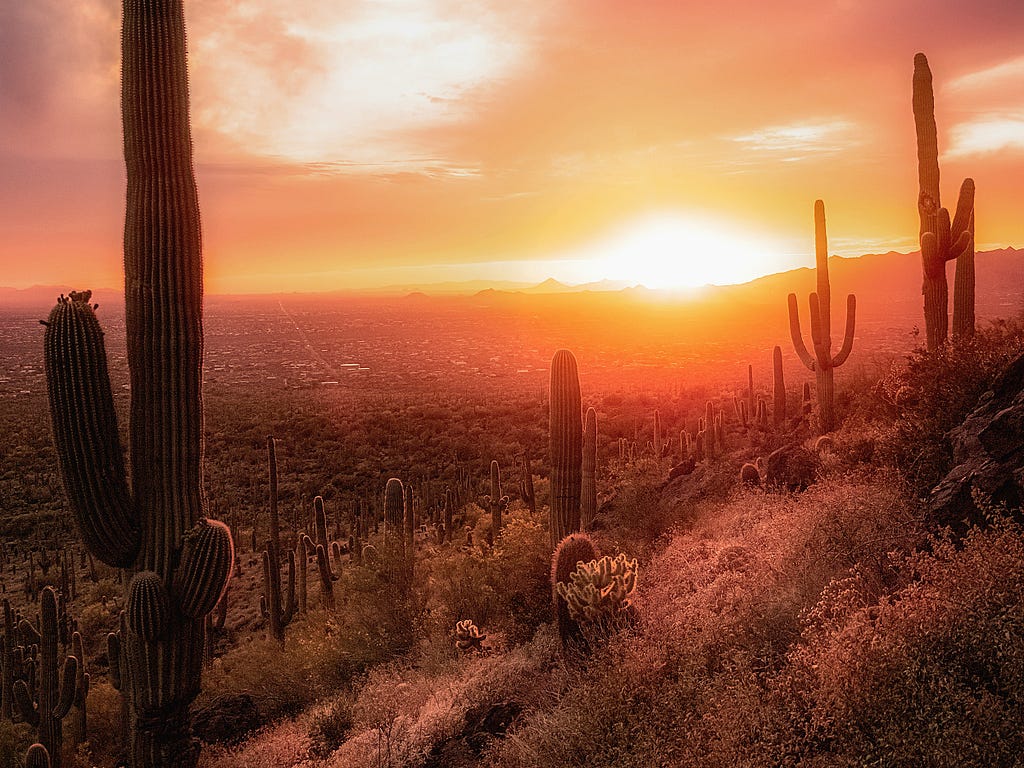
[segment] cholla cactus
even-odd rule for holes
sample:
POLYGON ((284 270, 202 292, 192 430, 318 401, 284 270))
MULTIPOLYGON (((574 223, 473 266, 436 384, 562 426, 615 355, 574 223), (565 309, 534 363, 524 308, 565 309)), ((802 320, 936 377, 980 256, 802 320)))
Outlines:
POLYGON ((625 554, 621 553, 614 558, 607 556, 587 562, 580 562, 568 581, 556 584, 557 593, 566 601, 571 618, 578 622, 605 624, 629 617, 632 612, 631 598, 636 586, 638 567, 636 558, 628 561, 625 554))
POLYGON ((481 633, 479 629, 471 619, 464 619, 457 623, 455 632, 456 638, 456 644, 459 649, 465 651, 478 651, 482 650, 482 642, 486 639, 487 635, 481 633))

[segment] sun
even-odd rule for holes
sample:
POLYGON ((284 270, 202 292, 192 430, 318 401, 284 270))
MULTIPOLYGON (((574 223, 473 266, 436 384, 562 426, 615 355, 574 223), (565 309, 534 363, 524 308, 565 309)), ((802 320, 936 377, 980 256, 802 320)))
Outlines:
POLYGON ((740 224, 710 215, 669 211, 651 213, 627 222, 584 249, 581 256, 587 260, 595 280, 605 279, 640 284, 653 289, 688 289, 710 284, 740 283, 779 270, 782 260, 781 250, 775 238, 751 232, 740 224))

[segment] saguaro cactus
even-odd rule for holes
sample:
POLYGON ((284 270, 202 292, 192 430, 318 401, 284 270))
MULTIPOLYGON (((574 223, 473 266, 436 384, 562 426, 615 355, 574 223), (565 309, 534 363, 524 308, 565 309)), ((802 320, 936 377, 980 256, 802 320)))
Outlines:
POLYGON ((778 427, 784 424, 786 417, 786 396, 781 347, 776 345, 773 351, 773 382, 774 392, 773 425, 778 427))
POLYGON ((124 0, 122 30, 122 110, 125 161, 128 179, 124 242, 127 349, 131 397, 131 490, 126 482, 100 329, 86 291, 61 300, 50 314, 45 340, 45 358, 54 436, 67 494, 84 541, 92 553, 110 565, 135 571, 128 599, 130 622, 124 638, 127 688, 133 722, 128 757, 132 768, 193 767, 198 759, 198 743, 191 738, 189 707, 200 690, 205 616, 227 584, 233 552, 227 527, 204 520, 202 382, 202 276, 199 209, 193 170, 189 116, 183 0, 124 0), (200 529, 193 548, 185 546, 188 534, 200 529), (146 589, 135 589, 141 576, 146 589))
POLYGON ((509 502, 509 497, 502 495, 499 464, 497 460, 492 460, 490 467, 490 494, 486 496, 485 500, 490 512, 492 521, 491 532, 493 539, 497 540, 500 536, 502 525, 502 515, 509 502))
POLYGON ((296 604, 295 597, 296 571, 295 553, 289 549, 285 554, 281 548, 278 507, 278 466, 276 454, 276 440, 271 436, 267 437, 269 489, 269 537, 262 555, 264 589, 260 604, 262 616, 267 619, 270 636, 280 643, 284 643, 285 629, 294 617, 296 604), (288 573, 286 591, 282 592, 281 573, 281 561, 282 555, 286 556, 288 573))
POLYGON ((941 207, 937 139, 931 71, 924 53, 916 53, 914 60, 912 99, 917 139, 919 188, 920 243, 922 256, 924 305, 927 347, 932 351, 946 341, 948 330, 948 288, 945 269, 946 262, 957 259, 954 287, 953 331, 955 337, 968 337, 974 334, 975 275, 974 270, 974 181, 967 177, 961 186, 955 214, 951 222, 948 209, 941 207))
POLYGON ((813 355, 808 351, 801 333, 796 295, 791 293, 788 298, 790 328, 793 345, 800 359, 816 376, 816 388, 821 428, 823 432, 832 431, 835 427, 833 370, 845 363, 852 349, 854 338, 856 307, 856 300, 853 294, 848 295, 845 335, 841 350, 833 357, 831 353, 830 316, 830 288, 828 272, 828 255, 824 205, 820 199, 814 203, 817 292, 810 294, 809 304, 812 347, 814 351, 813 355))
POLYGON ((394 539, 396 546, 404 548, 404 523, 405 497, 404 488, 401 480, 397 478, 391 478, 386 482, 384 506, 385 539, 394 539))
POLYGON ((581 528, 586 531, 591 525, 596 514, 597 504, 596 481, 597 446, 596 438, 597 434, 597 417, 595 408, 591 407, 587 410, 584 422, 581 486, 581 528))
POLYGON ((14 697, 21 715, 29 724, 38 729, 39 742, 49 751, 51 764, 56 768, 60 768, 62 744, 62 720, 70 711, 75 699, 78 673, 78 661, 73 655, 65 658, 62 671, 58 664, 58 634, 56 596, 52 588, 46 587, 42 593, 40 603, 40 623, 38 629, 25 619, 21 621, 20 630, 28 645, 37 645, 39 649, 39 674, 38 684, 34 693, 23 679, 14 683, 14 697))
POLYGON ((570 351, 563 349, 556 352, 552 360, 550 372, 549 421, 551 471, 550 484, 550 528, 552 547, 568 535, 580 530, 580 505, 582 474, 582 406, 577 364, 576 359, 570 351))

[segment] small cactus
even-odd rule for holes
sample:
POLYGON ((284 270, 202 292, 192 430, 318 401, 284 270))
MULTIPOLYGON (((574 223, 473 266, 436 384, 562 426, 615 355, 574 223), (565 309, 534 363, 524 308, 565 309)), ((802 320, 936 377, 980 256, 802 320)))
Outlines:
POLYGON ((760 473, 756 465, 748 462, 743 464, 740 471, 740 483, 746 486, 760 486, 761 482, 760 473))
POLYGON ((580 563, 588 562, 597 558, 596 550, 592 539, 584 533, 573 533, 560 540, 553 554, 551 575, 553 610, 563 647, 567 649, 582 640, 579 624, 571 616, 565 599, 559 592, 559 585, 570 582, 572 575, 580 563))
POLYGON ((570 617, 577 622, 586 622, 608 626, 630 615, 632 611, 632 596, 636 586, 638 567, 636 559, 628 560, 625 554, 621 553, 614 558, 608 556, 585 562, 580 562, 568 581, 558 583, 555 588, 559 596, 566 601, 570 617))
POLYGON ((457 622, 455 633, 457 646, 460 650, 469 652, 474 651, 480 651, 483 649, 482 644, 487 635, 481 633, 479 629, 471 619, 465 619, 457 622))

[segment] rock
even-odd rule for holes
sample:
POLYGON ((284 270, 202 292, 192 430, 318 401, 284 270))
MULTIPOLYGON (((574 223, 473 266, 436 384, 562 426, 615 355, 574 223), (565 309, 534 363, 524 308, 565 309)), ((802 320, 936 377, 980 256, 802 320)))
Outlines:
POLYGON ((975 505, 971 496, 972 487, 991 497, 996 504, 1005 503, 1009 509, 1019 509, 1024 501, 1024 355, 1020 355, 997 378, 962 424, 947 434, 953 449, 953 468, 931 492, 929 499, 931 518, 936 525, 952 527, 954 531, 963 532, 969 525, 983 521, 982 515, 975 505))
POLYGON ((668 478, 669 481, 681 476, 690 474, 696 469, 696 462, 693 457, 689 457, 673 467, 671 467, 668 478))
POLYGON ((820 464, 818 458, 801 444, 793 444, 777 449, 768 455, 765 465, 765 482, 767 486, 790 491, 803 491, 815 481, 820 464))
POLYGON ((264 725, 255 701, 252 696, 246 693, 219 696, 200 709, 196 710, 193 715, 193 735, 205 742, 213 744, 235 744, 240 742, 249 734, 264 725))

